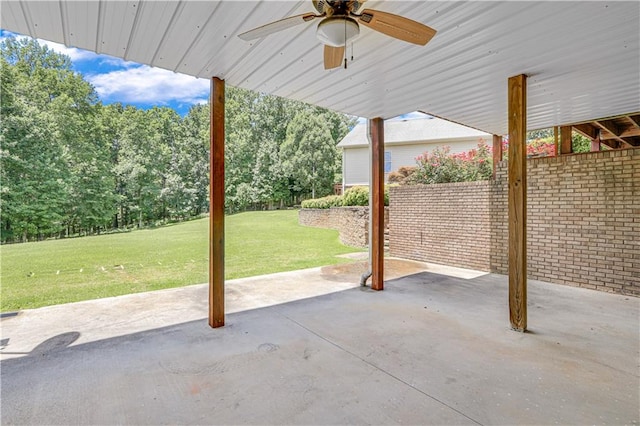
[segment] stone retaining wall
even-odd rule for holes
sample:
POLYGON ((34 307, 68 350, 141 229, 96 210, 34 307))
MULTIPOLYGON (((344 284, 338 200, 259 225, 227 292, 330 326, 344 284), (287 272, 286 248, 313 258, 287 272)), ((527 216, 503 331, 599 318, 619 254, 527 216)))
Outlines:
MULTIPOLYGON (((335 207, 328 209, 303 209, 299 210, 299 224, 306 226, 310 226, 322 228, 335 229, 339 231, 340 241, 346 245, 356 247, 367 247, 368 243, 368 233, 369 211, 368 207, 335 207)), ((385 206, 385 227, 388 227, 389 209, 385 206)))

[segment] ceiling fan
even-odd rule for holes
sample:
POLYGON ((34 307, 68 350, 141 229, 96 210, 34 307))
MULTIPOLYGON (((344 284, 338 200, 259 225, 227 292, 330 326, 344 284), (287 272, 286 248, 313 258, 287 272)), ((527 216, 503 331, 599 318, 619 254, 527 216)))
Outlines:
POLYGON ((426 45, 436 33, 436 30, 416 21, 398 15, 371 9, 365 9, 357 12, 366 0, 311 0, 318 14, 311 12, 293 16, 269 23, 238 35, 243 40, 248 41, 264 37, 271 34, 318 18, 322 18, 317 27, 316 36, 324 45, 324 69, 332 69, 341 66, 344 58, 344 64, 346 69, 345 46, 359 35, 360 31, 359 24, 363 25, 388 36, 418 45, 426 45))

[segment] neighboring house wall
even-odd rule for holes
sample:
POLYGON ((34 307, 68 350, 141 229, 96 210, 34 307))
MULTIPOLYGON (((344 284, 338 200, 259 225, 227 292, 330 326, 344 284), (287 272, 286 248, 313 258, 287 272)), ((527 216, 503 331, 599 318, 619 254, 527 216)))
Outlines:
POLYGON ((348 187, 356 185, 368 185, 369 167, 369 152, 367 147, 363 147, 361 148, 352 148, 343 150, 343 182, 345 187, 348 187))
MULTIPOLYGON (((454 139, 431 142, 419 142, 408 144, 385 144, 385 155, 389 161, 389 154, 391 162, 389 172, 385 173, 385 183, 389 173, 397 170, 401 167, 411 167, 416 166, 416 158, 426 152, 431 152, 439 147, 446 146, 450 146, 450 153, 455 153, 466 152, 477 147, 478 143, 482 140, 489 144, 488 138, 471 137, 473 138, 454 139)), ((348 188, 355 185, 368 185, 369 179, 369 150, 368 146, 360 146, 358 147, 347 147, 343 148, 343 178, 344 186, 348 188)))
MULTIPOLYGON (((489 145, 492 145, 492 135, 462 125, 438 118, 425 116, 424 118, 401 120, 390 120, 385 122, 384 130, 385 168, 385 182, 389 173, 396 171, 401 167, 409 167, 416 166, 416 157, 442 146, 449 146, 452 153, 465 152, 477 147, 479 142, 483 141, 489 145)), ((366 123, 359 123, 339 142, 338 147, 343 149, 343 187, 347 188, 356 185, 369 185, 370 159, 366 123)))
MULTIPOLYGON (((528 198, 527 223, 528 276, 533 279, 618 293, 640 295, 640 149, 629 149, 533 159, 527 161, 528 198)), ((424 261, 471 268, 504 274, 508 274, 507 177, 506 163, 502 162, 497 169, 496 181, 395 187, 390 190, 390 212, 389 219, 391 255, 424 261)))

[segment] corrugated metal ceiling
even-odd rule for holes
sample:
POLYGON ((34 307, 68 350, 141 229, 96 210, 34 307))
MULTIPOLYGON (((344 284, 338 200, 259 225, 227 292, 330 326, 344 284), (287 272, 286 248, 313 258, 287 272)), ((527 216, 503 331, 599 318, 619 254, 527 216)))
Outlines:
POLYGON ((391 117, 416 110, 424 111, 492 133, 507 133, 507 77, 522 73, 529 75, 528 128, 535 129, 640 111, 640 1, 585 2, 442 2, 368 1, 365 7, 396 13, 416 20, 439 30, 434 39, 424 48, 392 39, 363 27, 353 47, 354 59, 347 69, 323 70, 322 48, 315 36, 316 23, 305 24, 250 43, 239 40, 237 34, 280 18, 314 10, 310 1, 51 1, 1 0, 1 24, 4 29, 203 78, 217 76, 226 80, 228 84, 300 100, 362 117, 391 117))

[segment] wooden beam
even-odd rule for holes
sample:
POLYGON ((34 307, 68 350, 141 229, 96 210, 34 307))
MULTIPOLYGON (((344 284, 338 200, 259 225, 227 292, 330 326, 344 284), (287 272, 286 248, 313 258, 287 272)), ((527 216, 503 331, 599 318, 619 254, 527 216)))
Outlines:
POLYGON ((593 152, 597 152, 601 150, 601 142, 599 137, 594 138, 596 139, 591 140, 591 146, 590 151, 593 152))
POLYGON ((492 149, 493 153, 493 177, 496 178, 496 171, 498 163, 503 160, 503 149, 502 144, 503 138, 499 135, 493 135, 493 145, 492 149))
POLYGON ((370 239, 372 263, 372 284, 371 288, 375 290, 384 290, 384 120, 381 118, 373 118, 370 123, 372 150, 372 201, 372 234, 370 239))
POLYGON ((554 126, 553 128, 554 134, 554 156, 557 156, 559 152, 559 128, 558 126, 554 126))
POLYGON ((620 142, 624 146, 630 147, 634 146, 631 140, 627 140, 627 139, 621 136, 623 132, 614 120, 600 120, 592 122, 610 134, 603 135, 602 139, 609 139, 610 137, 620 142))
POLYGON ((599 137, 600 129, 596 127, 589 123, 584 123, 582 124, 577 124, 572 126, 574 130, 575 130, 579 133, 592 141, 599 137))
POLYGON ((224 215, 225 191, 224 177, 225 173, 224 155, 225 141, 225 81, 214 76, 211 83, 210 119, 210 192, 209 227, 209 325, 214 328, 224 326, 225 316, 224 299, 225 295, 224 286, 224 237, 225 219, 224 215))
POLYGON ((527 325, 527 271, 526 228, 526 204, 527 190, 526 167, 526 114, 527 110, 526 101, 527 94, 526 87, 526 76, 522 74, 508 79, 508 107, 509 145, 508 168, 509 189, 508 194, 509 248, 509 305, 511 326, 514 330, 522 332, 526 331, 527 325))
POLYGON ((572 153, 572 126, 560 126, 560 154, 568 154, 572 153))
POLYGON ((634 115, 626 116, 627 120, 635 127, 638 129, 640 129, 640 114, 636 115, 634 115))

